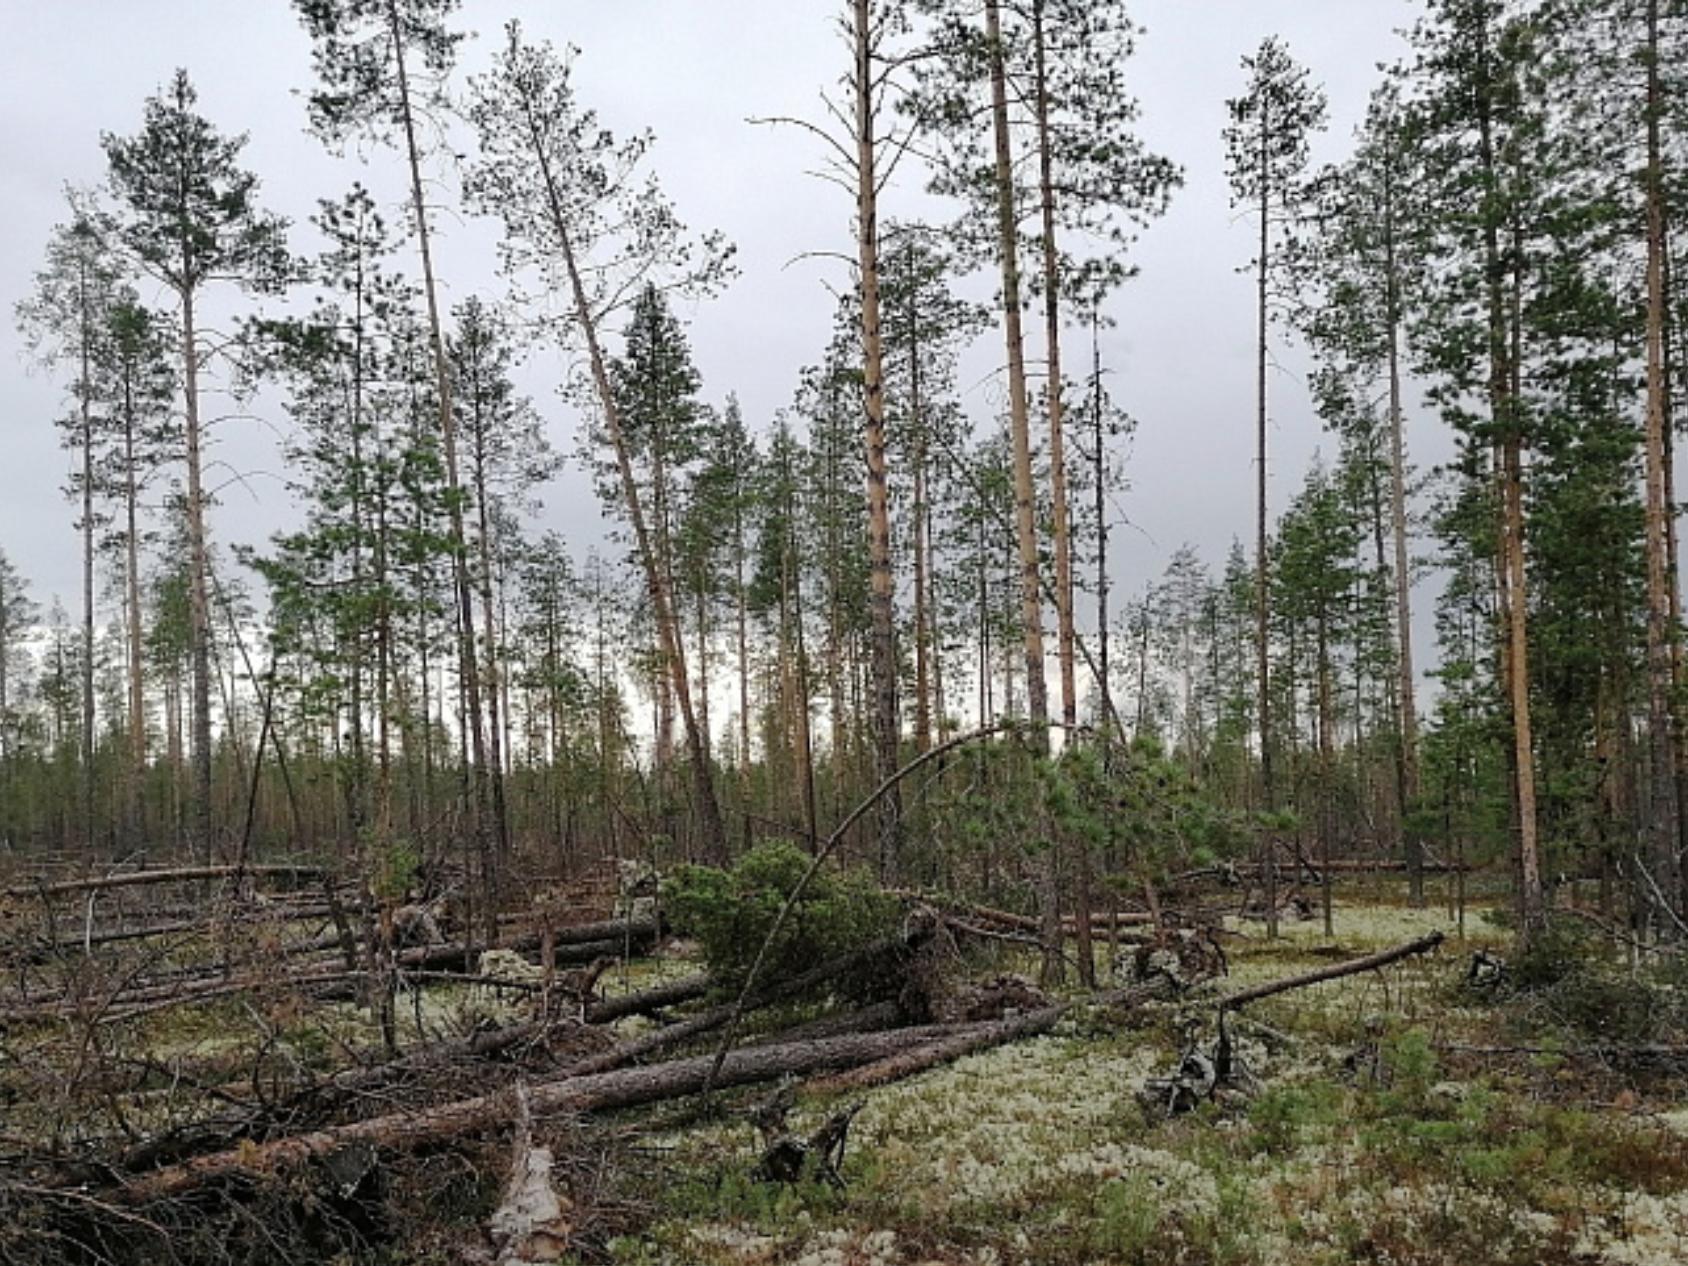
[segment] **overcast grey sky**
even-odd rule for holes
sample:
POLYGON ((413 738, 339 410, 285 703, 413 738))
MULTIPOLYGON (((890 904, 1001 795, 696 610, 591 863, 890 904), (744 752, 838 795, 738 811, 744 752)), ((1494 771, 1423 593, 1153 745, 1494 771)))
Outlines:
MULTIPOLYGON (((1377 76, 1377 64, 1402 52, 1396 32, 1415 17, 1408 0, 1138 0, 1134 15, 1148 28, 1132 67, 1148 142, 1184 165, 1187 182, 1165 219, 1147 230, 1136 257, 1143 274, 1116 300, 1104 347, 1116 397, 1139 421, 1124 506, 1135 528, 1122 534, 1114 583, 1135 593, 1185 540, 1218 565, 1233 535, 1248 535, 1252 511, 1252 286, 1235 268, 1250 257, 1249 231, 1229 211, 1220 140, 1225 98, 1241 88, 1240 56, 1277 32, 1329 91, 1333 126, 1315 156, 1340 157, 1377 76)), ((481 36, 465 48, 458 81, 485 63, 504 19, 519 16, 530 35, 581 46, 580 91, 616 130, 656 129, 655 164, 689 224, 722 229, 738 244, 743 275, 724 297, 687 313, 709 397, 738 391, 752 424, 763 427, 792 394, 798 369, 822 352, 832 311, 824 264, 790 262, 805 251, 848 248, 851 207, 839 189, 803 175, 818 157, 817 143, 794 130, 750 126, 750 115, 815 115, 818 89, 837 80, 845 59, 833 29, 837 0, 465 0, 460 24, 481 36)), ((0 0, 0 28, 7 32, 0 86, 0 297, 8 317, 0 327, 0 545, 32 580, 37 597, 75 599, 78 568, 73 516, 60 491, 68 462, 51 423, 66 399, 61 385, 28 364, 9 312, 28 288, 50 228, 63 214, 62 186, 102 180, 101 131, 134 132, 144 100, 181 64, 199 87, 201 110, 227 131, 251 134, 245 160, 262 177, 264 203, 294 219, 296 246, 315 248, 304 222, 318 197, 340 194, 357 178, 397 203, 397 156, 333 159, 306 133, 299 90, 310 83, 309 45, 286 0, 0 0)), ((289 517, 271 422, 232 419, 217 434, 223 501, 213 525, 220 539, 259 540, 289 517)), ((1331 448, 1308 406, 1296 356, 1274 378, 1274 503, 1282 505, 1317 447, 1331 448)), ((499 295, 490 224, 443 216, 440 270, 452 303, 472 293, 499 295)), ((544 522, 567 535, 581 556, 601 527, 583 476, 571 467, 548 493, 544 522)), ((548 390, 562 366, 542 357, 523 372, 561 450, 572 451, 579 419, 548 390)), ((1001 351, 994 331, 969 360, 967 408, 988 418, 999 395, 986 380, 1001 351)), ((912 172, 887 195, 885 215, 919 210, 919 177, 912 172)), ((1419 422, 1414 454, 1422 465, 1441 455, 1435 426, 1419 422)))

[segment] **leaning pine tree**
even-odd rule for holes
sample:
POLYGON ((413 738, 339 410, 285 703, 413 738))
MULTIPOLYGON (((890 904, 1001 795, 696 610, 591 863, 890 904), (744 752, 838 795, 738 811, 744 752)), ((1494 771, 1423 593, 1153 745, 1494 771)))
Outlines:
POLYGON ((670 294, 712 294, 730 275, 732 250, 717 234, 693 241, 652 177, 640 179, 639 170, 652 142, 648 133, 620 142, 576 99, 568 63, 547 44, 527 45, 513 22, 492 71, 475 82, 471 116, 480 138, 481 158, 471 176, 471 197, 505 222, 506 267, 515 274, 537 271, 561 296, 574 337, 584 345, 592 388, 616 462, 624 504, 647 583, 662 653, 685 731, 705 852, 724 858, 727 844, 708 755, 692 694, 670 578, 660 564, 655 535, 640 494, 603 338, 604 325, 645 281, 670 294))

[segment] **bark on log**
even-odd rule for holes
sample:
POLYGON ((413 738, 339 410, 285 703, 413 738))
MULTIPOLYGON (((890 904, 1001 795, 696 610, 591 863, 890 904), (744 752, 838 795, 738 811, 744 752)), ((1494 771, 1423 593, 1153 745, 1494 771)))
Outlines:
MULTIPOLYGON (((924 903, 938 910, 956 913, 980 923, 995 924, 1035 933, 1042 928, 1038 919, 965 901, 957 898, 905 889, 892 889, 890 894, 905 900, 924 903)), ((1145 925, 1153 922, 1153 915, 1142 911, 1118 911, 1113 914, 1120 926, 1145 925)), ((1091 917, 1092 929, 1106 931, 1111 917, 1109 911, 1093 911, 1091 917)), ((1063 921, 1064 930, 1071 936, 1076 926, 1071 917, 1063 921)))
POLYGON ((703 972, 634 993, 601 999, 588 1004, 586 1021, 593 1024, 606 1024, 625 1017, 640 1014, 650 1014, 700 998, 709 991, 713 983, 712 978, 703 972))
POLYGON ((313 878, 324 875, 324 867, 308 865, 276 864, 239 867, 225 865, 134 871, 82 879, 36 884, 14 885, 0 890, 0 897, 19 899, 51 897, 120 888, 226 878, 235 876, 313 878))
POLYGON ((560 924, 531 913, 519 912, 511 915, 500 916, 500 922, 523 928, 521 939, 532 938, 536 944, 549 922, 554 943, 560 946, 589 942, 632 940, 636 943, 653 940, 662 930, 655 918, 637 919, 612 919, 572 925, 560 924))
MULTIPOLYGON (((234 1179, 255 1180, 276 1175, 359 1143, 390 1151, 408 1151, 501 1127, 512 1117, 512 1096, 502 1092, 458 1101, 420 1112, 403 1112, 200 1157, 127 1182, 114 1197, 131 1205, 181 1196, 214 1183, 234 1179)), ((656 1102, 698 1092, 710 1078, 714 1057, 706 1055, 652 1066, 563 1079, 529 1086, 530 1104, 535 1115, 598 1112, 656 1102)), ((932 1028, 903 1030, 731 1051, 712 1080, 717 1088, 753 1084, 789 1075, 800 1076, 872 1062, 933 1041, 932 1028)))
MULTIPOLYGON (((810 1083, 810 1089, 825 1092, 870 1088, 911 1076, 981 1050, 1050 1031, 1079 1002, 1067 1001, 1016 1016, 969 1026, 927 1044, 867 1065, 810 1083)), ((1172 996, 1177 988, 1170 979, 1163 977, 1139 986, 1109 991, 1083 1001, 1091 1005, 1113 1008, 1131 1008, 1150 1000, 1172 996)))
POLYGON ((1246 1004, 1284 992, 1384 967, 1400 960, 1432 951, 1445 940, 1443 932, 1435 931, 1415 940, 1396 947, 1303 974, 1269 982, 1223 997, 1217 1002, 1221 1011, 1234 1010, 1246 1004))
MULTIPOLYGON (((1259 864, 1252 861, 1241 861, 1228 865, 1203 867, 1174 874, 1166 882, 1170 887, 1225 876, 1251 877, 1259 871, 1259 864)), ((1372 874, 1405 873, 1405 863, 1397 859, 1336 859, 1323 866, 1332 874, 1372 874)), ((1476 866, 1432 861, 1426 859, 1423 868, 1425 873, 1445 873, 1460 870, 1470 872, 1480 869, 1476 866)))
MULTIPOLYGON (((599 1055, 590 1056, 570 1067, 569 1074, 577 1076, 607 1071, 677 1046, 694 1037, 721 1027, 731 1021, 741 1005, 740 1001, 722 1004, 599 1055)), ((795 997, 889 954, 900 952, 910 943, 901 938, 890 938, 822 964, 801 975, 758 992, 742 1002, 742 1012, 746 1013, 795 997)))

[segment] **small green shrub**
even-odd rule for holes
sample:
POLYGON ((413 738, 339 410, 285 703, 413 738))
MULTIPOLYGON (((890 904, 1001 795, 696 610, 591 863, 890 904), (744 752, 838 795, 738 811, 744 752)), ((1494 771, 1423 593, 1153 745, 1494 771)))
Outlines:
POLYGON ((1533 991, 1557 985, 1586 968, 1594 949, 1580 929, 1560 923, 1554 923, 1534 937, 1528 947, 1512 959, 1508 965, 1512 985, 1518 990, 1533 991))
POLYGON ((1247 1140, 1250 1150, 1257 1153, 1284 1155, 1291 1153, 1301 1144, 1303 1134, 1332 1128, 1342 1119, 1344 1111, 1342 1090, 1334 1082, 1311 1081, 1269 1088, 1253 1101, 1249 1108, 1248 1121, 1253 1130, 1247 1140))
MULTIPOLYGON (((795 889, 811 859, 793 843, 772 840, 754 847, 728 870, 698 865, 682 867, 665 883, 664 904, 679 931, 700 941, 711 972, 729 986, 742 984, 789 893, 795 889)), ((865 871, 823 868, 812 879, 779 932, 758 977, 763 984, 788 979, 822 963, 887 937, 895 927, 898 908, 895 898, 885 894, 865 871)))

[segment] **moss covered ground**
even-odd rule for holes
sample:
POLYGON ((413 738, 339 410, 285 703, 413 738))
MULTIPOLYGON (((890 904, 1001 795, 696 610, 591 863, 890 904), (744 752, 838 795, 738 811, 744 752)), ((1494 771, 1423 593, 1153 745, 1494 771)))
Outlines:
MULTIPOLYGON (((1080 1013, 1053 1034, 984 1053, 864 1095, 843 1167, 845 1186, 769 1186, 752 1180, 758 1138, 741 1113, 665 1131, 643 1143, 631 1196, 645 1214, 605 1250, 626 1266, 686 1263, 719 1266, 915 1266, 925 1263, 1064 1266, 1086 1263, 1227 1264, 1446 1263, 1450 1266, 1688 1262, 1688 1113, 1679 1106, 1683 1081, 1667 1072, 1629 1071, 1577 1054, 1590 1035, 1536 1007, 1474 995, 1461 983, 1472 949, 1506 945, 1506 933, 1473 910, 1462 942, 1446 912, 1353 901, 1338 904, 1333 939, 1315 918, 1268 943, 1255 925, 1230 942, 1232 975, 1204 992, 1121 1019, 1080 1013), (1137 1092, 1173 1065, 1187 1041, 1212 1039, 1212 999, 1222 992, 1406 941, 1434 927, 1451 933, 1439 954, 1257 1003, 1235 1026, 1237 1047, 1254 1087, 1172 1120, 1144 1109, 1137 1092), (1500 1045, 1532 1048, 1500 1055, 1469 1050, 1500 1045)), ((802 1131, 838 1106, 818 1096, 800 1100, 793 1126, 802 1131)), ((1651 1005, 1673 986, 1649 983, 1651 1005)))

